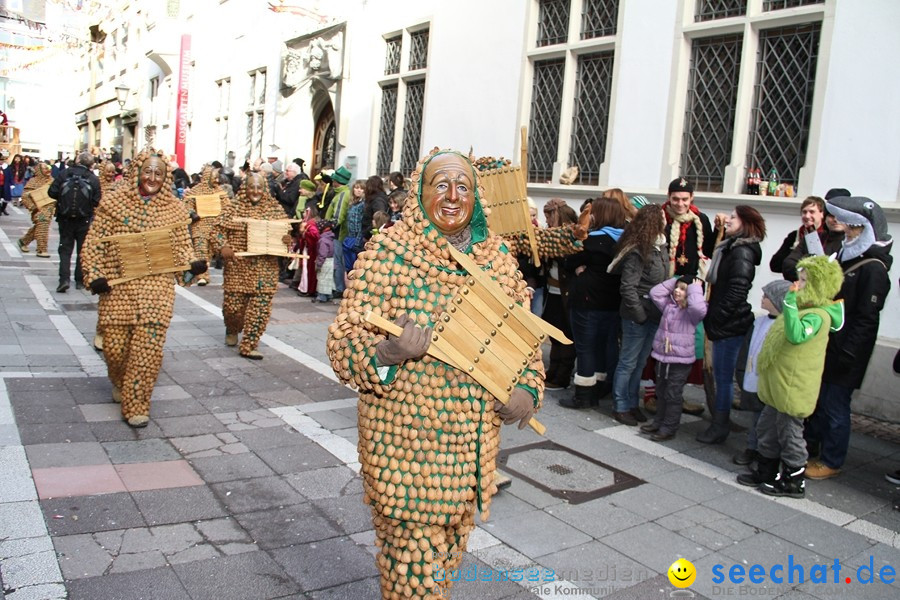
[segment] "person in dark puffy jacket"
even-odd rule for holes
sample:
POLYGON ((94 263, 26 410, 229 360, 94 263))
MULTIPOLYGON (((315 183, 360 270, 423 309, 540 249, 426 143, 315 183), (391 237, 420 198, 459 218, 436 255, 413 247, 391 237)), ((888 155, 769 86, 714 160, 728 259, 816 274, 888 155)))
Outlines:
POLYGON ((618 339, 620 295, 620 275, 608 273, 607 269, 615 255, 617 243, 623 233, 626 215, 620 204, 613 198, 597 198, 591 202, 591 228, 582 251, 565 259, 565 269, 570 275, 567 298, 577 361, 574 396, 560 400, 560 405, 569 408, 585 408, 594 404, 610 390, 613 376, 618 360, 618 339))
POLYGON ((725 227, 725 237, 715 248, 707 277, 707 284, 711 286, 708 309, 704 324, 706 333, 713 346, 713 370, 716 392, 716 403, 710 427, 696 437, 701 443, 721 443, 726 439, 730 430, 729 418, 733 397, 733 384, 738 356, 745 336, 753 324, 755 318, 748 297, 762 254, 760 243, 766 236, 765 221, 757 210, 747 205, 738 205, 730 215, 716 214, 716 227, 725 227))
POLYGON ((841 330, 831 333, 826 350, 824 373, 815 411, 807 420, 804 434, 812 457, 819 456, 807 464, 806 477, 810 479, 827 479, 838 475, 848 453, 851 428, 850 405, 853 391, 861 387, 877 338, 881 311, 884 307, 891 284, 889 273, 892 263, 891 250, 892 240, 883 211, 877 203, 865 197, 835 197, 826 202, 826 208, 835 221, 835 227, 846 234, 838 258, 843 269, 844 281, 837 298, 843 300, 845 315, 844 325, 841 330))
POLYGON ((620 293, 621 297, 620 310, 622 325, 622 340, 617 368, 614 377, 614 418, 622 424, 633 426, 640 422, 646 422, 647 418, 638 406, 641 373, 650 353, 652 342, 658 326, 660 313, 649 297, 649 290, 667 278, 666 242, 664 232, 666 224, 662 206, 651 204, 641 208, 620 239, 618 252, 607 271, 621 274, 620 293))

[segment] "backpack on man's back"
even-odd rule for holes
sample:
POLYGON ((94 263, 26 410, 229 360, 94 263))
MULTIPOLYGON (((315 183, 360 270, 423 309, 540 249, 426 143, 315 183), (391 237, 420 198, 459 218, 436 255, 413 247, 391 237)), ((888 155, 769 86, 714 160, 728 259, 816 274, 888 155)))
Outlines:
POLYGON ((88 175, 77 170, 67 173, 61 185, 57 206, 57 214, 62 217, 69 218, 89 218, 93 212, 92 198, 93 192, 90 179, 88 175))

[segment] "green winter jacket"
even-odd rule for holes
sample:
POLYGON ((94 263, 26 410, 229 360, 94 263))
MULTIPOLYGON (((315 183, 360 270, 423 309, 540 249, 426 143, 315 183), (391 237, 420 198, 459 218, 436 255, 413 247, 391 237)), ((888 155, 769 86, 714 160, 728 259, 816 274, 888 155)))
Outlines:
POLYGON ((829 331, 838 331, 843 325, 844 314, 842 302, 837 302, 821 307, 798 309, 795 292, 789 292, 785 298, 782 312, 770 329, 763 344, 757 364, 759 376, 758 394, 761 401, 781 412, 799 418, 805 418, 814 411, 819 393, 829 335, 829 331))

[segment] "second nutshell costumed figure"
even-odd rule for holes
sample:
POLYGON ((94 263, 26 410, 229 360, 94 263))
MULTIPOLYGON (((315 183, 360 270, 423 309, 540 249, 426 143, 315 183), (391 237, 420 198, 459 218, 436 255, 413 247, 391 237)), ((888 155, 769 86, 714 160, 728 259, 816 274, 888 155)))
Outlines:
MULTIPOLYGON (((278 283, 279 270, 278 257, 273 255, 237 256, 234 250, 244 250, 247 245, 246 226, 234 219, 275 220, 284 219, 285 215, 282 206, 268 194, 267 183, 261 174, 255 173, 250 175, 240 189, 233 202, 225 208, 214 224, 210 237, 211 249, 219 252, 224 260, 224 287, 223 313, 226 330, 226 345, 234 346, 238 345, 238 335, 243 332, 239 350, 242 357, 258 360, 264 358, 256 349, 269 321, 273 299, 278 283)), ((285 245, 290 242, 290 236, 285 235, 285 245)))

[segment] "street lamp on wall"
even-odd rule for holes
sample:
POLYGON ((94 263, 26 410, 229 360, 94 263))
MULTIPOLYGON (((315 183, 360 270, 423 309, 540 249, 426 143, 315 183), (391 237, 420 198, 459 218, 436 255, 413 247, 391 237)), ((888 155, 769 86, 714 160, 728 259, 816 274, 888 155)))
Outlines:
POLYGON ((124 110, 124 107, 127 101, 130 90, 128 87, 123 84, 121 84, 115 88, 116 95, 116 99, 120 107, 120 109, 124 110))

